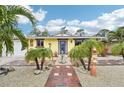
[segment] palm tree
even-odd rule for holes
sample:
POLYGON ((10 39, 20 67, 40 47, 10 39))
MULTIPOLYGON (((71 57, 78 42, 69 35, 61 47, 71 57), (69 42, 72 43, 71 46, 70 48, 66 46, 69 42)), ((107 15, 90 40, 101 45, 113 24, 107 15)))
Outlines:
POLYGON ((37 28, 33 29, 29 34, 29 35, 42 36, 42 32, 37 28))
POLYGON ((107 35, 110 31, 111 30, 106 29, 102 29, 95 35, 98 36, 106 37, 107 35))
POLYGON ((115 41, 117 43, 115 44, 114 44, 111 50, 112 50, 112 54, 115 55, 122 55, 122 56, 124 60, 124 27, 119 27, 119 29, 118 27, 116 31, 112 31, 108 33, 108 38, 109 42, 111 42, 115 41))
POLYGON ((27 52, 25 59, 28 61, 31 61, 29 60, 34 61, 35 61, 37 66, 37 69, 41 69, 42 70, 43 68, 43 67, 45 60, 46 56, 47 58, 51 58, 53 55, 52 50, 49 48, 38 48, 36 49, 32 49, 31 51, 27 52), (39 66, 38 59, 41 59, 41 68, 39 66))
POLYGON ((39 48, 38 51, 39 51, 38 55, 39 53, 39 58, 41 58, 41 71, 43 69, 43 65, 45 61, 46 56, 47 58, 51 58, 53 55, 52 50, 49 48, 39 48))
POLYGON ((49 36, 48 30, 46 29, 42 32, 42 36, 46 36, 45 37, 49 36))
POLYGON ((66 26, 65 26, 61 28, 59 33, 62 34, 67 34, 68 33, 68 29, 67 31, 66 26))
POLYGON ((84 29, 80 29, 76 31, 78 32, 75 33, 75 35, 80 36, 84 36, 85 34, 84 29))
POLYGON ((115 55, 121 55, 123 58, 123 62, 124 60, 124 42, 120 43, 118 43, 113 45, 111 51, 112 49, 112 54, 115 55))
POLYGON ((21 15, 26 17, 31 21, 33 28, 35 28, 36 22, 35 18, 34 17, 30 11, 24 7, 23 6, 11 5, 13 6, 5 5, 7 6, 3 5, 0 5, 0 56, 2 53, 2 49, 4 44, 6 48, 6 54, 11 53, 12 55, 14 50, 13 46, 14 44, 13 40, 14 36, 18 37, 18 38, 20 41, 22 45, 22 50, 28 47, 28 43, 27 40, 21 30, 22 29, 19 29, 17 25, 18 25, 17 22, 18 15, 21 15))
POLYGON ((87 53, 89 53, 88 60, 88 70, 90 70, 91 61, 92 55, 92 49, 95 47, 98 52, 98 53, 102 53, 103 51, 104 46, 103 46, 102 42, 98 41, 94 39, 89 39, 85 41, 82 43, 82 47, 83 46, 88 48, 87 53))
POLYGON ((108 39, 110 42, 115 40, 116 41, 123 42, 124 40, 124 27, 120 27, 115 31, 110 31, 108 34, 108 39))
POLYGON ((79 46, 76 46, 72 49, 71 50, 69 53, 70 58, 71 58, 75 61, 76 60, 80 60, 80 61, 82 64, 85 70, 86 70, 86 66, 84 61, 84 57, 85 58, 89 56, 88 50, 89 52, 88 48, 81 45, 77 45, 79 46))
POLYGON ((35 61, 37 69, 39 70, 40 69, 39 62, 38 63, 39 54, 37 53, 39 53, 38 49, 33 49, 29 50, 26 54, 25 58, 28 62, 31 61, 35 61))

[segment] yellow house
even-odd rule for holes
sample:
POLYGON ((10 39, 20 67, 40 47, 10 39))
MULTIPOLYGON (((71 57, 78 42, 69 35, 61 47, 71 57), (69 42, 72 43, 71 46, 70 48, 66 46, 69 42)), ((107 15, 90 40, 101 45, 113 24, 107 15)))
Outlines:
POLYGON ((28 38, 29 45, 29 49, 32 48, 36 48, 40 47, 51 48, 53 52, 54 53, 61 54, 63 50, 64 55, 65 54, 69 54, 68 53, 74 46, 78 45, 85 40, 90 38, 103 39, 106 37, 97 37, 85 36, 81 37, 79 36, 75 36, 64 34, 57 34, 59 35, 44 37, 30 36, 26 37, 28 38))

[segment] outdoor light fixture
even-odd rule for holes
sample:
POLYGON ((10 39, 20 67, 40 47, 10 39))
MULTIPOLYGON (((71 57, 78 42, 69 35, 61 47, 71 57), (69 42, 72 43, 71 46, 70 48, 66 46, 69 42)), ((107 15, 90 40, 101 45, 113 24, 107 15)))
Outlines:
POLYGON ((47 43, 49 44, 49 48, 51 48, 51 43, 47 43))
POLYGON ((72 38, 70 42, 72 43, 72 41, 73 43, 72 38))

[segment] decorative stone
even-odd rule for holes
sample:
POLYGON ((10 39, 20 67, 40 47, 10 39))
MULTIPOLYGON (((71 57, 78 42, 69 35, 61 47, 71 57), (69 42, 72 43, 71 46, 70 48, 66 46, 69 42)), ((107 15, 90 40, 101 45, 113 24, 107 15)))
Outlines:
POLYGON ((72 76, 72 73, 67 73, 68 76, 72 76))
POLYGON ((60 68, 60 66, 56 66, 56 68, 60 68))
POLYGON ((47 70, 51 69, 47 66, 44 68, 47 70))
POLYGON ((11 72, 15 71, 15 68, 10 66, 8 69, 10 73, 11 72))
POLYGON ((54 76, 59 76, 59 73, 54 73, 54 76))
POLYGON ((47 65, 50 67, 52 67, 54 64, 51 60, 47 65))
POLYGON ((70 68, 70 66, 66 66, 66 68, 70 68))
POLYGON ((36 75, 38 75, 42 72, 39 70, 35 70, 34 73, 36 75))

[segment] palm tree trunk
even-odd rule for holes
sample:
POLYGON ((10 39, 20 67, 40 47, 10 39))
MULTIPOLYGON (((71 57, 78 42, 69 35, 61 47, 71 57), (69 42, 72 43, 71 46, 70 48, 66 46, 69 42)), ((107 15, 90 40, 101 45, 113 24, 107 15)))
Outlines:
POLYGON ((91 60, 92 56, 92 49, 90 49, 90 55, 88 61, 88 71, 90 71, 91 60))
POLYGON ((35 58, 36 66, 39 71, 40 67, 38 62, 38 60, 39 59, 35 58))
POLYGON ((41 70, 43 70, 43 65, 45 60, 44 56, 41 61, 41 70))
POLYGON ((80 61, 82 64, 85 70, 86 70, 86 66, 83 59, 81 57, 80 61))

